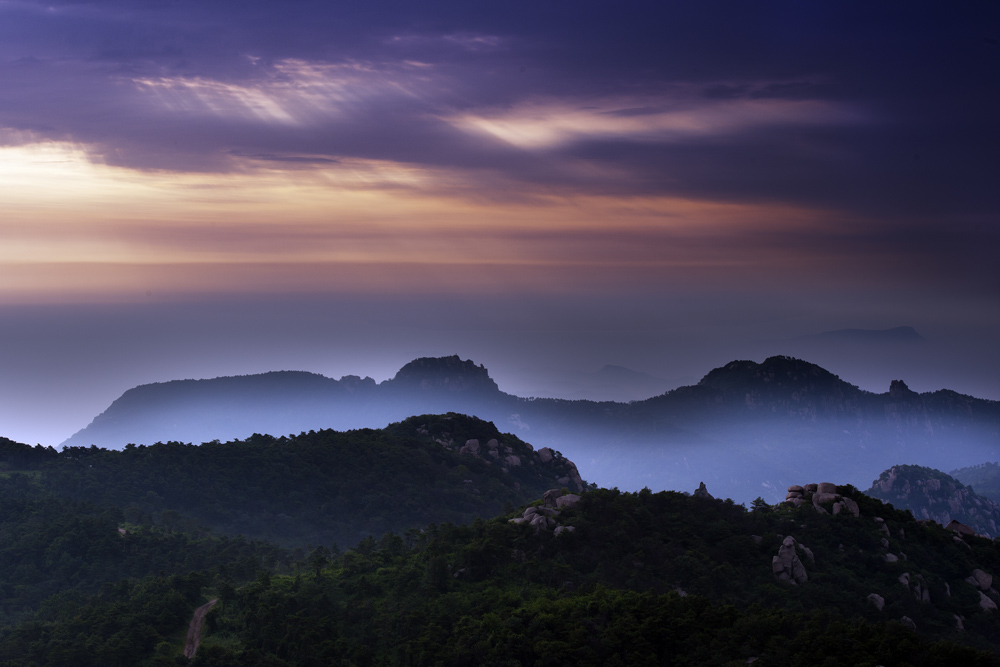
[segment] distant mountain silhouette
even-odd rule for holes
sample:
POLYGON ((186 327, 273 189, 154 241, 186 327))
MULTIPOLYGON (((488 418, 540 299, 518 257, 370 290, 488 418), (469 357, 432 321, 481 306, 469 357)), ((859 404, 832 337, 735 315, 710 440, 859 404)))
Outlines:
POLYGON ((901 326, 882 330, 854 329, 852 328, 825 332, 797 337, 796 340, 805 341, 834 342, 863 343, 918 343, 927 340, 911 326, 901 326))
POLYGON ((501 391, 483 366, 454 357, 416 359, 383 383, 350 375, 337 380, 306 372, 277 372, 251 376, 169 382, 136 387, 127 392, 63 445, 121 448, 128 443, 144 444, 172 440, 197 443, 247 437, 254 433, 283 435, 322 429, 378 428, 416 414, 459 412, 485 419, 535 445, 557 448, 578 463, 582 476, 604 486, 694 489, 703 480, 721 495, 748 501, 759 495, 775 502, 783 498, 785 487, 802 479, 835 477, 864 487, 880 471, 902 462, 949 470, 994 459, 1000 445, 1000 402, 978 399, 947 390, 917 394, 898 379, 885 394, 866 392, 813 363, 779 355, 761 363, 737 360, 709 372, 700 382, 632 403, 518 397, 501 391))

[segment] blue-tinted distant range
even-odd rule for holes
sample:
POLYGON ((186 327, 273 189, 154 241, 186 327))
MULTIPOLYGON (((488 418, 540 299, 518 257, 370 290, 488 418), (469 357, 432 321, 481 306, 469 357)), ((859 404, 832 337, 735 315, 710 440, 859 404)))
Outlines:
POLYGON ((112 448, 174 440, 194 443, 247 437, 255 433, 282 435, 326 428, 345 429, 380 427, 413 415, 454 412, 479 416, 539 447, 553 447, 576 463, 584 479, 605 487, 693 490, 703 481, 717 495, 747 502, 761 496, 773 503, 784 499, 784 488, 802 479, 833 479, 865 488, 885 469, 901 461, 944 470, 991 461, 1000 451, 1000 402, 984 400, 945 390, 918 394, 897 379, 882 393, 866 392, 811 363, 788 357, 772 357, 761 363, 736 360, 708 373, 697 384, 681 387, 649 399, 627 403, 518 397, 501 391, 484 366, 454 356, 413 360, 384 382, 350 375, 337 380, 305 372, 276 372, 250 376, 168 382, 132 388, 63 445, 73 447, 103 446, 112 448))

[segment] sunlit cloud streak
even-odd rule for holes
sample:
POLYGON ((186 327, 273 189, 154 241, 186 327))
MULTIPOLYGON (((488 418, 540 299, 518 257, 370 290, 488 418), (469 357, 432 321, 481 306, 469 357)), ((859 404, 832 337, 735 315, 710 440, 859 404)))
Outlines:
POLYGON ((90 2, 0 2, 0 172, 5 173, 1 261, 124 265, 405 262, 408 250, 428 263, 468 256, 499 265, 636 267, 638 284, 651 266, 754 267, 757 276, 787 270, 829 276, 836 261, 887 282, 938 275, 945 283, 987 289, 996 282, 978 259, 996 243, 996 166, 998 94, 977 83, 995 71, 996 51, 981 33, 992 25, 987 15, 909 7, 905 15, 853 3, 768 10, 725 3, 659 8, 640 4, 614 13, 597 4, 479 7, 447 2, 430 10, 392 2, 352 9, 313 1, 284 6, 269 2, 140 4, 97 0, 90 2))

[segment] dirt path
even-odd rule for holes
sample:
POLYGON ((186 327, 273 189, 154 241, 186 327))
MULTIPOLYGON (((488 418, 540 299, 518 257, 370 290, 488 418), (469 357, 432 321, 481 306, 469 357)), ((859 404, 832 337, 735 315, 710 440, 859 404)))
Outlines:
POLYGON ((206 614, 218 601, 218 599, 214 599, 197 608, 190 623, 184 650, 184 654, 189 660, 194 657, 200 643, 204 618, 206 614))

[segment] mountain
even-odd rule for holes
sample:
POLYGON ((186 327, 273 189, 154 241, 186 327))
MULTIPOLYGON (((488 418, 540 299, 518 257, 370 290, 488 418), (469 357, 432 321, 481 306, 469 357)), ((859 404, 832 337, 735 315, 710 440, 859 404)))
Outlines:
POLYGON ((953 520, 969 526, 975 532, 990 538, 1000 536, 1000 505, 979 495, 953 477, 940 471, 920 466, 902 465, 885 470, 865 493, 901 508, 910 510, 917 518, 930 519, 947 526, 953 520))
POLYGON ((797 337, 797 340, 804 341, 857 343, 910 344, 926 341, 912 326, 901 326, 888 329, 879 330, 859 329, 845 329, 825 332, 797 337))
POLYGON ((136 584, 113 586, 82 604, 52 606, 0 637, 0 660, 7 664, 186 664, 177 658, 189 619, 202 602, 218 601, 205 616, 205 634, 192 663, 212 667, 235 665, 525 665, 829 665, 998 666, 1000 614, 993 574, 1000 574, 1000 552, 991 540, 952 532, 862 494, 851 486, 822 485, 825 499, 798 505, 755 503, 752 510, 700 493, 596 490, 581 494, 553 493, 501 516, 461 526, 437 525, 423 531, 366 540, 342 554, 319 546, 290 568, 275 568, 246 583, 230 581, 224 569, 185 578, 150 578, 136 584), (836 515, 829 511, 836 502, 849 507, 836 515))
POLYGON ((1000 402, 980 399, 945 390, 917 394, 898 379, 882 395, 864 391, 813 363, 779 355, 761 363, 737 360, 709 372, 701 381, 645 400, 628 403, 517 397, 501 391, 482 366, 454 357, 416 359, 383 383, 351 376, 335 380, 312 374, 287 372, 209 380, 189 380, 141 386, 130 390, 63 445, 120 448, 127 444, 174 440, 193 443, 248 437, 254 433, 289 434, 316 429, 378 427, 418 414, 457 412, 478 416, 528 441, 562 451, 579 465, 586 478, 607 487, 666 489, 690 488, 703 480, 727 496, 747 503, 758 495, 777 503, 786 487, 798 479, 829 475, 863 486, 878 472, 902 461, 946 470, 994 459, 1000 443, 1000 402))
POLYGON ((580 492, 586 487, 574 463, 545 446, 537 450, 512 434, 500 432, 492 423, 454 413, 413 417, 379 430, 366 429, 344 432, 321 430, 288 437, 261 435, 223 443, 215 441, 196 446, 173 442, 142 446, 128 445, 123 451, 69 446, 61 452, 27 447, 0 449, 0 466, 31 473, 37 485, 55 496, 122 508, 128 521, 141 525, 204 526, 219 533, 269 540, 290 547, 317 544, 352 546, 367 536, 408 530, 443 521, 462 523, 496 514, 506 506, 519 505, 549 489, 565 487, 580 492))
POLYGON ((974 487, 978 494, 1000 504, 1000 465, 994 461, 954 470, 949 474, 969 487, 974 487))

